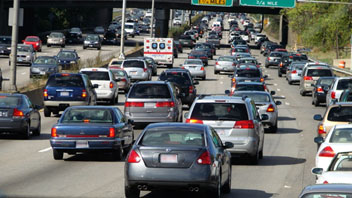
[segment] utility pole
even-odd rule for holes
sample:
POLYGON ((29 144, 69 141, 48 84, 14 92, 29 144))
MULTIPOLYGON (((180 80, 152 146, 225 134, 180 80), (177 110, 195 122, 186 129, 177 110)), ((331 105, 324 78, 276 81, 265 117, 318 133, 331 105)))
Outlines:
POLYGON ((125 59, 124 49, 124 45, 125 29, 125 23, 126 7, 126 0, 123 0, 122 17, 121 27, 121 31, 120 48, 120 53, 119 58, 121 59, 125 59))
POLYGON ((152 0, 152 9, 151 7, 152 11, 151 22, 150 27, 151 25, 150 30, 150 37, 153 38, 154 26, 154 0, 152 0))
POLYGON ((352 34, 351 36, 350 42, 351 48, 351 54, 350 67, 351 72, 352 70, 352 34))
POLYGON ((10 84, 10 90, 11 92, 15 92, 17 91, 16 80, 16 74, 17 54, 17 50, 18 30, 18 26, 19 4, 20 4, 19 0, 14 0, 13 3, 13 10, 14 8, 13 16, 12 31, 11 51, 11 56, 10 63, 11 61, 10 69, 11 73, 10 84))

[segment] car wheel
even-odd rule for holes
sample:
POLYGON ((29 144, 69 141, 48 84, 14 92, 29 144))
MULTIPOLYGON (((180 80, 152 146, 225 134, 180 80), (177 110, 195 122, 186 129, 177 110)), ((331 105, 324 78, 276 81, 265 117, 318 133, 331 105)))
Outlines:
POLYGON ((132 35, 132 39, 133 38, 136 36, 132 35))
POLYGON ((83 49, 86 49, 86 47, 83 47, 83 49))
POLYGON ((109 103, 111 104, 109 105, 115 105, 116 99, 117 98, 113 97, 111 98, 109 103))
MULTIPOLYGON (((257 151, 255 155, 250 157, 250 164, 253 165, 257 165, 259 161, 259 151, 257 151)), ((258 148, 259 150, 259 145, 258 148)))
POLYGON ((25 130, 23 134, 22 133, 23 139, 29 139, 30 135, 30 124, 28 121, 26 128, 25 126, 25 130))
POLYGON ((173 66, 174 65, 170 64, 166 67, 171 68, 173 68, 173 66))
POLYGON ((38 128, 32 131, 33 135, 38 136, 41 134, 41 122, 39 119, 39 124, 38 128))
POLYGON ((265 65, 265 68, 269 68, 269 65, 265 65))
POLYGON ((288 80, 288 84, 291 85, 292 85, 292 81, 288 80))
POLYGON ((277 125, 277 120, 274 126, 270 126, 269 129, 271 133, 276 133, 278 128, 277 125))
POLYGON ((302 90, 300 90, 300 94, 301 96, 305 96, 307 94, 302 90))
POLYGON ((278 72, 278 77, 282 77, 282 73, 280 72, 278 72))
POLYGON ((61 45, 62 48, 65 48, 65 45, 61 45))
POLYGON ((211 190, 208 197, 211 198, 221 198, 221 189, 222 191, 221 186, 221 169, 219 174, 216 188, 211 190))
POLYGON ((213 56, 211 56, 210 59, 213 60, 213 56))
POLYGON ((119 148, 112 151, 112 156, 113 160, 120 161, 123 159, 124 151, 121 145, 120 144, 119 148))
POLYGON ((201 78, 203 79, 201 80, 206 80, 206 76, 205 76, 201 78))
POLYGON ((56 160, 62 160, 63 158, 63 153, 64 155, 63 151, 57 150, 58 149, 53 149, 53 158, 56 160))
POLYGON ((41 47, 38 51, 38 52, 42 52, 42 51, 41 47))
POLYGON ((51 47, 52 46, 48 44, 47 47, 51 47))
POLYGON ((101 47, 96 48, 99 50, 101 50, 101 47))
POLYGON ((219 71, 214 70, 214 74, 219 74, 219 71))
POLYGON ((50 117, 51 115, 51 111, 46 107, 44 107, 44 116, 46 117, 50 117))
POLYGON ((140 194, 140 190, 139 190, 135 187, 131 187, 125 186, 125 197, 128 198, 139 198, 140 194))
POLYGON ((232 170, 231 165, 229 165, 229 169, 228 178, 226 182, 223 187, 223 191, 225 194, 229 194, 231 191, 231 182, 232 170))

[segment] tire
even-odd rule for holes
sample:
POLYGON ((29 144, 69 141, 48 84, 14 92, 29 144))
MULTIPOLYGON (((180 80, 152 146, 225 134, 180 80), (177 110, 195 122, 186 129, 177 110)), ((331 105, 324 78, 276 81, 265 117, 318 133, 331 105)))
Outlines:
POLYGON ((38 52, 42 52, 42 51, 41 47, 38 51, 38 52))
POLYGON ((320 104, 318 100, 315 100, 314 105, 316 107, 318 107, 320 104))
POLYGON ((221 169, 218 177, 217 186, 215 189, 211 189, 211 191, 209 193, 208 197, 211 198, 221 198, 222 189, 221 186, 221 169))
POLYGON ((214 74, 219 74, 219 71, 215 71, 214 69, 214 74))
POLYGON ((52 46, 48 44, 47 47, 51 47, 52 46))
POLYGON ((269 68, 269 65, 265 65, 265 68, 269 68))
POLYGON ((100 47, 98 48, 97 49, 97 50, 101 50, 101 47, 100 47))
POLYGON ((293 84, 291 80, 290 82, 288 79, 288 84, 291 85, 293 84))
POLYGON ((46 107, 44 107, 44 116, 46 117, 50 117, 51 115, 51 111, 46 107))
POLYGON ((140 196, 140 190, 139 190, 135 187, 131 187, 125 186, 125 197, 128 198, 139 198, 140 196))
POLYGON ((23 139, 29 139, 30 135, 30 131, 31 133, 30 128, 30 124, 28 121, 26 128, 25 126, 25 130, 23 134, 22 135, 23 139))
POLYGON ((63 158, 63 153, 64 155, 63 151, 57 150, 58 149, 53 149, 53 158, 56 160, 62 160, 63 158))
POLYGON ((62 48, 65 48, 65 45, 61 45, 62 48))
POLYGON ((132 35, 132 39, 133 38, 136 36, 132 35))
POLYGON ((124 155, 124 151, 121 145, 118 149, 112 151, 112 159, 116 161, 120 161, 122 160, 124 155))
POLYGON ((129 88, 125 88, 124 91, 125 94, 127 94, 129 90, 129 88))
POLYGON ((110 105, 115 105, 116 99, 115 97, 111 98, 109 101, 110 105))
POLYGON ((201 78, 203 79, 201 80, 206 80, 206 76, 205 76, 201 78))
POLYGON ((211 56, 210 59, 213 60, 213 56, 211 56))
POLYGON ((87 47, 83 47, 84 51, 86 48, 87 47))
POLYGON ((282 73, 280 72, 278 72, 278 77, 282 77, 282 73))
MULTIPOLYGON (((250 164, 253 165, 257 165, 259 161, 259 152, 258 150, 254 156, 250 156, 250 164)), ((258 148, 259 150, 259 145, 258 148)))
POLYGON ((263 151, 262 149, 259 153, 259 159, 263 159, 263 151))
POLYGON ((33 135, 36 136, 40 136, 41 132, 41 122, 39 119, 39 124, 38 128, 32 131, 33 135))
POLYGON ((229 171, 228 178, 226 182, 223 187, 223 193, 228 194, 231 192, 231 183, 232 169, 230 164, 229 169, 229 171))
POLYGON ((306 96, 306 93, 302 90, 300 90, 300 95, 302 96, 306 96))
POLYGON ((274 126, 270 126, 269 129, 270 132, 272 133, 276 133, 278 128, 277 125, 277 120, 274 126))

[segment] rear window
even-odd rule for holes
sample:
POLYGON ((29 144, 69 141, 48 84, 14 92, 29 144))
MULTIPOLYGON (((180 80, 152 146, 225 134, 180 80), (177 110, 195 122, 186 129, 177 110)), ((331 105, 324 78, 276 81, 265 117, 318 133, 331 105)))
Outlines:
POLYGON ((49 78, 46 86, 49 87, 84 87, 84 84, 81 76, 75 75, 54 75, 49 78))
POLYGON ((173 82, 179 85, 191 85, 191 82, 189 76, 187 74, 179 72, 170 72, 166 73, 162 73, 159 78, 161 79, 159 80, 173 82))
POLYGON ((327 198, 331 197, 332 198, 352 198, 352 194, 350 193, 346 193, 340 192, 342 193, 336 192, 313 192, 315 193, 310 193, 303 196, 302 198, 327 198))
POLYGON ((265 90, 263 85, 249 84, 236 84, 236 91, 265 91, 265 90))
POLYGON ((322 85, 326 85, 330 86, 334 80, 333 78, 326 78, 328 79, 322 78, 324 79, 320 79, 318 84, 322 85))
POLYGON ((304 66, 304 64, 296 64, 292 67, 297 70, 302 70, 304 66))
POLYGON ((330 139, 330 143, 352 143, 352 128, 342 128, 340 129, 335 129, 332 134, 330 139))
POLYGON ((249 69, 245 69, 243 70, 238 70, 236 74, 237 77, 246 77, 251 78, 256 77, 260 77, 260 72, 259 70, 249 69))
POLYGON ((248 51, 244 48, 235 48, 235 52, 245 52, 248 51))
POLYGON ((113 117, 111 111, 107 109, 70 109, 64 114, 61 122, 64 123, 112 123, 113 121, 113 117))
POLYGON ((139 144, 145 146, 170 146, 174 147, 175 146, 203 146, 205 145, 204 140, 204 132, 200 130, 198 131, 197 131, 193 129, 189 129, 185 128, 184 130, 177 129, 173 130, 167 129, 162 130, 158 129, 151 129, 146 131, 144 135, 139 144))
POLYGON ((92 71, 83 71, 82 73, 86 74, 89 78, 91 80, 97 80, 106 81, 110 81, 109 73, 108 72, 92 71))
POLYGON ((333 75, 331 71, 327 69, 308 69, 307 76, 317 77, 322 76, 331 76, 333 75))
POLYGON ((123 67, 126 68, 144 68, 144 63, 143 61, 139 61, 135 60, 137 61, 124 61, 123 63, 123 67))
POLYGON ((246 96, 252 99, 253 100, 255 101, 253 102, 270 102, 270 99, 268 95, 264 94, 247 93, 243 93, 237 94, 236 93, 232 96, 240 96, 238 97, 246 96))
POLYGON ((15 96, 0 96, 0 107, 16 107, 21 106, 22 102, 22 101, 21 97, 15 96))
POLYGON ((185 60, 184 64, 187 65, 187 64, 191 64, 194 65, 192 64, 197 65, 202 65, 202 61, 200 60, 185 60))
POLYGON ((268 56, 273 57, 282 57, 282 54, 280 53, 272 53, 268 56))
POLYGON ((192 38, 188 35, 182 35, 178 38, 180 39, 184 39, 189 40, 192 38))
POLYGON ((248 120, 247 110, 245 104, 225 103, 196 103, 192 112, 191 118, 193 119, 204 120, 229 120, 233 121, 244 120, 248 120))
POLYGON ((115 77, 121 77, 125 76, 125 73, 123 71, 119 70, 111 70, 111 71, 115 77))
POLYGON ((339 79, 337 86, 337 90, 339 90, 352 89, 352 79, 341 79, 340 81, 339 79))
POLYGON ((171 95, 167 85, 163 84, 138 84, 134 86, 133 87, 129 95, 129 98, 171 98, 171 95))
POLYGON ((230 57, 219 57, 218 61, 226 61, 231 62, 235 61, 235 59, 230 57))
POLYGON ((339 107, 335 107, 331 108, 328 114, 327 120, 328 119, 329 121, 344 122, 352 122, 352 106, 343 106, 339 107))

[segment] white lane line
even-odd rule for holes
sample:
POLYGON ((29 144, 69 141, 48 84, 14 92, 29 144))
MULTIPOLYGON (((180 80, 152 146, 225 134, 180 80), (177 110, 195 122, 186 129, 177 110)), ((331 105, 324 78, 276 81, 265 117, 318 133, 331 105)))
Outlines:
POLYGON ((285 105, 289 106, 290 104, 291 103, 285 102, 285 105))
POLYGON ((274 86, 278 86, 278 84, 276 83, 274 83, 274 86))
POLYGON ((291 186, 285 185, 284 184, 284 188, 291 188, 291 186))
POLYGON ((25 75, 26 73, 27 72, 22 72, 21 75, 25 75))
POLYGON ((221 75, 221 79, 224 79, 223 75, 222 77, 221 75))
POLYGON ((50 147, 37 151, 41 153, 49 151, 53 148, 51 147, 50 147))
POLYGON ((282 91, 279 89, 277 89, 277 91, 282 91))
POLYGON ((224 84, 221 80, 220 83, 221 85, 224 84))

